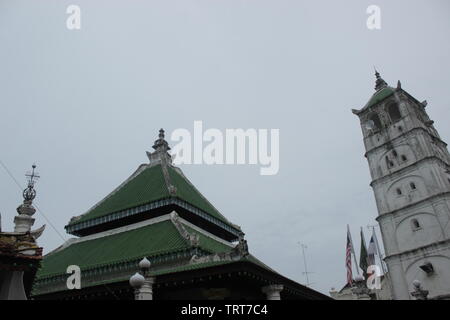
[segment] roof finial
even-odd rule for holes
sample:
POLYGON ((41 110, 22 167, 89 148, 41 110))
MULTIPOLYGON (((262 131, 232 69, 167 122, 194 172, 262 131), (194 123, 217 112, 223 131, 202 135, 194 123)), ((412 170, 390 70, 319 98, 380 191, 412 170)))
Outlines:
POLYGON ((376 82, 375 90, 377 91, 385 87, 387 87, 387 83, 381 78, 380 74, 374 66, 375 70, 376 82))
POLYGON ((159 131, 159 139, 164 139, 165 137, 165 133, 164 129, 161 128, 159 131))
POLYGON ((41 177, 39 175, 35 170, 37 166, 34 163, 32 166, 32 170, 31 172, 27 172, 25 176, 26 176, 28 180, 28 184, 27 187, 23 192, 23 197, 25 201, 33 202, 32 201, 36 196, 36 192, 34 188, 34 185, 36 181, 41 177))
POLYGON ((35 172, 36 166, 34 163, 32 166, 32 171, 25 174, 28 180, 28 184, 27 188, 23 192, 23 196, 24 200, 22 204, 17 208, 18 215, 14 219, 15 228, 14 226, 14 232, 30 232, 31 228, 34 223, 35 219, 32 217, 36 211, 32 204, 32 203, 36 196, 36 192, 34 188, 34 185, 39 176, 37 172, 35 172))
POLYGON ((157 151, 165 151, 170 150, 170 146, 169 148, 167 141, 165 139, 165 133, 164 129, 160 128, 158 138, 155 142, 153 146, 153 148, 157 151))
POLYGON ((162 158, 166 159, 170 164, 171 162, 171 157, 169 153, 168 152, 170 149, 168 142, 165 139, 165 133, 164 129, 161 128, 159 131, 158 138, 154 143, 154 145, 152 146, 155 151, 151 153, 147 151, 147 156, 148 156, 151 163, 157 161, 161 160, 162 158))

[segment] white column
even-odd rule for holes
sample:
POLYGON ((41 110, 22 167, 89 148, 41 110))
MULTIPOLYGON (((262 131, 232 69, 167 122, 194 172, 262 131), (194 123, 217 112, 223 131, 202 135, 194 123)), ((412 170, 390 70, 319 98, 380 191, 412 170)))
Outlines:
POLYGON ((262 287, 262 292, 266 294, 267 300, 281 300, 280 292, 284 289, 283 285, 267 285, 269 286, 262 287))
POLYGON ((19 213, 14 219, 15 229, 14 227, 14 232, 23 233, 29 232, 35 220, 32 216, 36 211, 36 209, 32 206, 31 201, 24 201, 24 203, 17 208, 17 212, 19 213))
POLYGON ((143 285, 139 288, 135 290, 135 300, 153 300, 153 288, 154 278, 146 278, 143 285))

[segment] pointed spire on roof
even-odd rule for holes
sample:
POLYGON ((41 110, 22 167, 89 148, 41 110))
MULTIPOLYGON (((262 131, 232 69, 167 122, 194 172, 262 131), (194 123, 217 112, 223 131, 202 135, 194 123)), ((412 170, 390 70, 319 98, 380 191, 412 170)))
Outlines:
POLYGON ((155 151, 153 152, 147 152, 147 155, 151 163, 161 160, 165 160, 169 163, 172 163, 171 155, 167 152, 171 149, 170 148, 167 141, 165 139, 165 131, 161 128, 159 131, 158 139, 156 140, 155 141, 153 146, 152 146, 155 151))
POLYGON ((170 150, 170 146, 169 148, 167 141, 165 139, 165 131, 161 128, 159 131, 158 139, 155 142, 153 146, 153 150, 154 149, 157 151, 166 151, 170 150))
POLYGON ((387 83, 382 79, 378 71, 375 68, 376 83, 375 90, 378 91, 383 88, 387 87, 387 83))

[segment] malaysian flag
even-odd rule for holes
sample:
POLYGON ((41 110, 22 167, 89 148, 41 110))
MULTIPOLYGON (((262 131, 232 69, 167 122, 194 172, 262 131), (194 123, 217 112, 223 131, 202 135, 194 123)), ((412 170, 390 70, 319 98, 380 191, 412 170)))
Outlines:
POLYGON ((346 254, 346 259, 347 279, 347 284, 351 286, 353 281, 352 272, 352 268, 351 255, 353 250, 352 246, 352 242, 349 228, 348 226, 347 231, 347 235, 346 254))

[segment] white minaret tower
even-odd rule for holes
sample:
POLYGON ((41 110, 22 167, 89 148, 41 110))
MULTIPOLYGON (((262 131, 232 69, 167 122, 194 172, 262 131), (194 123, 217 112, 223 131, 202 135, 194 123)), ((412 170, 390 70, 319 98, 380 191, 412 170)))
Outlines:
POLYGON ((397 299, 414 299, 415 283, 420 283, 422 288, 428 292, 428 299, 450 299, 450 158, 446 143, 442 141, 425 110, 427 102, 420 102, 402 89, 399 80, 397 88, 389 87, 376 71, 376 91, 367 104, 360 110, 352 110, 360 119, 366 153, 372 179, 371 185, 374 192, 379 215, 377 219, 379 223, 386 253, 385 261, 387 265, 392 286, 392 298, 397 299))

